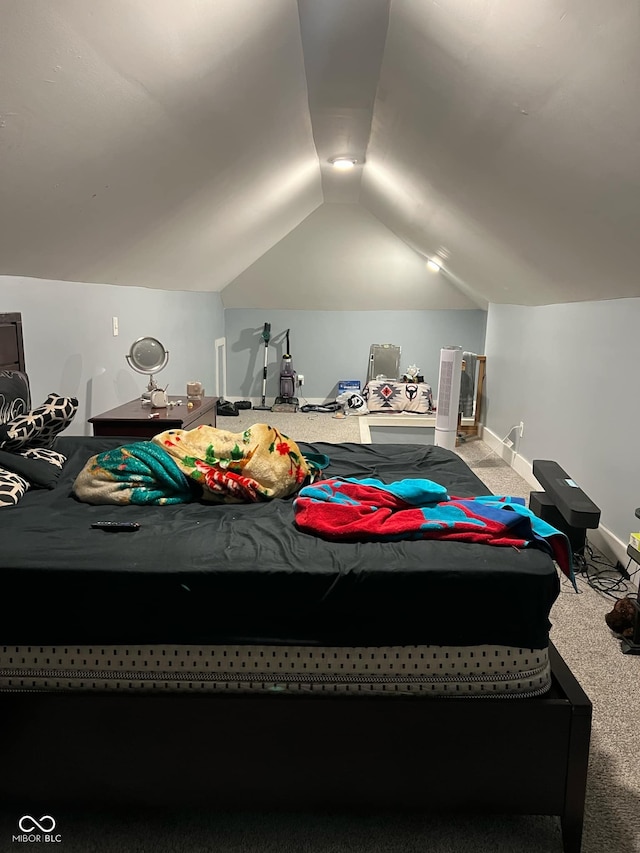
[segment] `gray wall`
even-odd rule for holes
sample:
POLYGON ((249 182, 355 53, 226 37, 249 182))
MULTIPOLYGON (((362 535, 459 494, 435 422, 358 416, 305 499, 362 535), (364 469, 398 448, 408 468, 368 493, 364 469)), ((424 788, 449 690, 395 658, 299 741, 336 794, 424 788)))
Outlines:
POLYGON ((69 429, 69 434, 92 434, 87 418, 135 398, 146 388, 148 378, 133 371, 126 361, 125 356, 135 338, 148 335, 158 338, 169 351, 169 364, 156 378, 160 388, 169 383, 169 393, 186 394, 186 381, 197 379, 202 381, 208 394, 214 394, 215 362, 214 340, 224 335, 223 313, 219 294, 171 291, 10 277, 0 277, 0 311, 21 311, 24 331, 26 367, 30 377, 33 402, 38 405, 52 391, 80 398, 80 406, 76 419, 69 429), (119 337, 112 336, 112 316, 119 318, 119 337))
POLYGON ((409 246, 378 219, 358 204, 324 203, 294 229, 235 278, 222 292, 224 309, 242 309, 248 307, 270 311, 274 308, 305 311, 392 311, 478 309, 486 310, 488 301, 470 292, 462 283, 448 274, 431 272, 426 265, 426 257, 409 246))
POLYGON ((232 399, 260 398, 265 346, 261 334, 265 322, 270 322, 272 337, 268 351, 267 399, 271 401, 278 394, 280 361, 285 348, 284 332, 290 327, 290 345, 295 370, 305 376, 305 383, 301 394, 309 401, 322 401, 336 398, 338 381, 344 379, 359 379, 363 385, 366 379, 370 345, 376 343, 391 343, 402 347, 401 370, 415 363, 437 394, 440 349, 445 345, 458 345, 471 352, 483 353, 486 315, 483 310, 363 311, 307 311, 224 309, 225 331, 227 342, 227 396, 232 399))
POLYGON ((640 298, 533 307, 491 305, 488 314, 486 341, 487 368, 485 425, 502 439, 513 425, 525 421, 524 437, 518 440, 518 451, 525 460, 550 459, 557 461, 602 510, 601 524, 626 544, 630 532, 640 530, 640 522, 633 513, 640 504, 640 463, 638 433, 640 418, 640 365, 637 342, 640 337, 640 298))

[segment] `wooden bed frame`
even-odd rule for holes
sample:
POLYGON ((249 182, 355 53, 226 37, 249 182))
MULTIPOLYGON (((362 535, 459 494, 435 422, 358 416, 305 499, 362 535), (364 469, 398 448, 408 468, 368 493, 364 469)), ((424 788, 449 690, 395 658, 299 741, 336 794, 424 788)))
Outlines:
POLYGON ((276 695, 161 695, 77 693, 0 693, 0 725, 4 734, 0 799, 5 805, 53 815, 56 807, 205 807, 213 810, 376 809, 559 815, 565 852, 580 852, 591 723, 591 704, 557 651, 550 647, 554 683, 550 694, 538 699, 434 699, 415 697, 280 697, 276 695))
MULTIPOLYGON (((0 726, 3 733, 0 801, 23 812, 26 806, 50 815, 58 805, 81 807, 130 806, 205 807, 211 809, 407 809, 435 811, 557 815, 561 820, 564 851, 580 853, 592 715, 592 704, 555 648, 551 644, 552 688, 544 697, 534 699, 385 697, 240 695, 0 692, 0 726)), ((18 339, 15 369, 24 369, 21 328, 18 339)), ((0 315, 0 327, 16 321, 16 315, 0 315)))

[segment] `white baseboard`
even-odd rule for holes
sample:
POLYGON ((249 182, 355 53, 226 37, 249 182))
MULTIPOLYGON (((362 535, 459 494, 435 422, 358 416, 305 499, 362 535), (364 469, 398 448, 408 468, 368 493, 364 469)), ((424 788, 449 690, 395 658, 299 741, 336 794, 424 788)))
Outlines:
POLYGON ((532 464, 529 462, 516 451, 517 444, 512 448, 507 447, 498 436, 486 427, 483 428, 482 440, 508 464, 514 471, 531 485, 533 490, 541 490, 541 486, 532 474, 532 464))
MULTIPOLYGON (((508 448, 495 433, 485 427, 482 436, 485 443, 505 461, 520 476, 529 483, 534 491, 543 491, 542 487, 533 475, 532 464, 517 452, 517 444, 512 448, 508 448)), ((620 561, 623 566, 627 566, 628 558, 626 550, 627 546, 612 532, 601 524, 597 529, 587 531, 587 539, 609 559, 614 562, 620 561)))
POLYGON ((626 548, 628 547, 607 528, 601 525, 596 530, 587 530, 587 537, 590 542, 610 559, 615 562, 617 559, 625 568, 629 560, 626 548))

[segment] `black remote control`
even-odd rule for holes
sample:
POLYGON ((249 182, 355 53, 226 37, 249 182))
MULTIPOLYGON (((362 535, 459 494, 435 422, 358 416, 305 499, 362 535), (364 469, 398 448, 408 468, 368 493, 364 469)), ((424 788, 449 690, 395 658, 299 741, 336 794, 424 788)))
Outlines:
POLYGON ((127 532, 131 532, 136 531, 140 528, 140 524, 136 522, 99 521, 91 524, 91 528, 104 530, 107 531, 120 532, 118 531, 127 532))

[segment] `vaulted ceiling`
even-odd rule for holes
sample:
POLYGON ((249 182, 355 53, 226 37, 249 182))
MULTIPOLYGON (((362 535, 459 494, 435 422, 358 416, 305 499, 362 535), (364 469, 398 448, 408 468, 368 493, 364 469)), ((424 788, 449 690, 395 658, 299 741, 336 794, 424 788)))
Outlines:
MULTIPOLYGON (((436 254, 441 260, 443 281, 458 294, 457 308, 502 301, 528 305, 639 296, 638 237, 640 226, 640 14, 633 0, 289 0, 2 0, 0 30, 0 274, 173 289, 221 291, 247 299, 247 286, 260 287, 260 264, 272 270, 275 260, 309 251, 315 240, 319 254, 335 251, 351 269, 365 255, 369 224, 395 238, 419 263, 436 254), (351 172, 337 174, 328 161, 341 154, 359 161, 351 172), (342 239, 331 240, 331 223, 342 239)), ((355 298, 367 292, 366 276, 353 275, 355 298)), ((343 285, 327 299, 346 306, 343 285)), ((269 307, 266 294, 256 294, 255 307, 269 307)))

